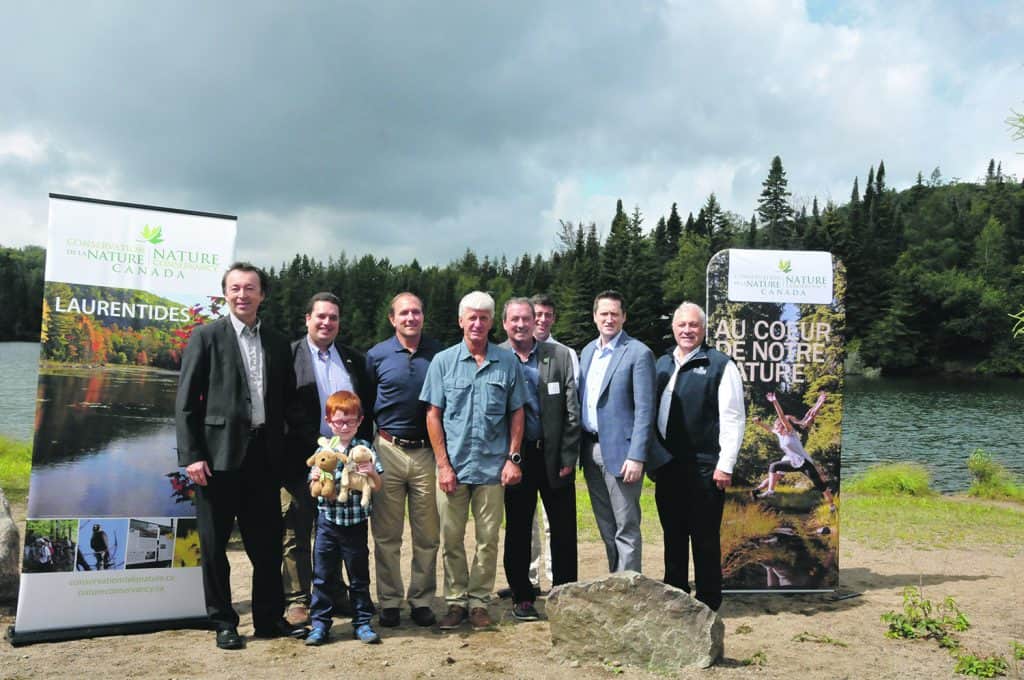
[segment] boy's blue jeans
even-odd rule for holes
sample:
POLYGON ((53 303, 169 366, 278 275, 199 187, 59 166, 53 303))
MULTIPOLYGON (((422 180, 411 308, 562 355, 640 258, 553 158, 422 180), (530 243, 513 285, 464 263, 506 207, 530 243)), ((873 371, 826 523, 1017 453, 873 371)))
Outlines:
POLYGON ((349 579, 349 594, 354 612, 352 622, 354 628, 370 622, 375 611, 369 591, 368 521, 351 526, 342 526, 327 520, 322 512, 317 514, 313 562, 313 574, 310 613, 313 626, 327 630, 331 627, 338 580, 337 576, 340 563, 344 563, 349 579))

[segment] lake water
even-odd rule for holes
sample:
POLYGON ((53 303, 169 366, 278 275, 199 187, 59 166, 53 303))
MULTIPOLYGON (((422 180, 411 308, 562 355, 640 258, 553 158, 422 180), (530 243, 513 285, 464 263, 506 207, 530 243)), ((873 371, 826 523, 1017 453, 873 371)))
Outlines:
MULTIPOLYGON (((842 474, 848 480, 872 464, 891 462, 922 462, 933 474, 933 488, 949 492, 966 490, 970 483, 965 459, 977 448, 986 449, 1008 468, 1024 478, 1024 418, 1020 412, 1024 399, 1024 380, 964 378, 872 379, 854 376, 847 379, 843 431, 842 474)), ((0 343, 0 434, 20 440, 31 439, 34 428, 37 383, 38 343, 0 343)), ((174 426, 164 417, 147 418, 145 412, 138 412, 138 429, 127 434, 132 438, 165 448, 174 426)), ((128 468, 125 449, 115 436, 106 446, 119 468, 128 468)), ((163 403, 173 394, 173 379, 157 379, 154 388, 163 403)), ((94 408, 133 408, 131 397, 120 404, 90 404, 94 408)), ((117 387, 116 380, 104 390, 117 387)))

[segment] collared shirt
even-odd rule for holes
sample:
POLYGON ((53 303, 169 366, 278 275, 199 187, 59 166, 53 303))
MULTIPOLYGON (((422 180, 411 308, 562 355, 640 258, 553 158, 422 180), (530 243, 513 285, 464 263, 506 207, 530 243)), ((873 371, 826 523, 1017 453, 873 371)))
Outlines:
MULTIPOLYGON (((732 474, 742 442, 745 425, 745 410, 742 378, 735 363, 731 361, 726 364, 717 392, 719 411, 719 459, 716 467, 724 473, 732 474)), ((680 369, 700 351, 700 346, 683 357, 678 345, 672 353, 675 369, 660 397, 656 426, 663 439, 666 436, 672 396, 680 369)))
POLYGON ((602 346, 602 338, 598 338, 585 381, 584 407, 582 411, 582 423, 585 430, 594 434, 598 433, 597 405, 601 391, 601 387, 608 369, 613 352, 617 347, 622 335, 622 330, 608 342, 602 346))
POLYGON ((525 423, 524 428, 524 441, 535 441, 543 438, 543 431, 540 416, 540 403, 539 394, 540 384, 539 367, 537 354, 538 343, 534 342, 526 362, 522 361, 510 343, 508 348, 516 356, 527 382, 527 400, 524 406, 525 423))
POLYGON ((374 402, 367 411, 371 411, 377 426, 392 435, 407 439, 427 439, 425 404, 419 400, 430 362, 442 348, 438 341, 422 335, 415 353, 411 352, 402 345, 396 335, 374 346, 367 354, 367 374, 373 385, 374 402))
MULTIPOLYGON (((343 390, 355 392, 351 378, 334 344, 330 344, 327 350, 322 350, 306 335, 307 345, 310 352, 322 413, 331 394, 343 390)), ((332 433, 329 426, 324 418, 320 418, 320 431, 323 436, 331 437, 332 433)))
POLYGON ((577 385, 579 384, 580 374, 579 358, 575 350, 558 341, 552 336, 549 334, 548 338, 544 341, 564 347, 569 350, 573 371, 573 375, 576 381, 577 385))
POLYGON ((448 457, 460 484, 498 484, 509 449, 509 414, 524 406, 528 398, 526 382, 518 361, 511 352, 488 342, 484 363, 479 366, 463 341, 438 353, 430 364, 420 396, 421 400, 443 410, 442 420, 448 457))
POLYGON ((252 427, 259 427, 265 423, 264 384, 265 366, 262 345, 259 337, 260 319, 251 328, 229 311, 229 318, 236 334, 236 338, 246 371, 246 378, 250 394, 251 406, 250 423, 252 427))
MULTIPOLYGON (((319 512, 323 514, 326 520, 341 526, 352 526, 366 521, 372 515, 372 494, 371 501, 365 509, 361 506, 362 493, 358 491, 352 491, 346 502, 328 501, 319 496, 317 502, 319 512)), ((355 438, 346 446, 342 446, 334 439, 332 450, 343 453, 356 446, 362 445, 373 450, 371 443, 361 439, 355 438)), ((319 468, 312 467, 308 479, 309 483, 316 480, 321 476, 319 468)), ((334 473, 336 483, 340 486, 341 475, 344 466, 340 462, 334 473)), ((383 474, 384 470, 378 459, 375 459, 375 468, 378 474, 383 474)))

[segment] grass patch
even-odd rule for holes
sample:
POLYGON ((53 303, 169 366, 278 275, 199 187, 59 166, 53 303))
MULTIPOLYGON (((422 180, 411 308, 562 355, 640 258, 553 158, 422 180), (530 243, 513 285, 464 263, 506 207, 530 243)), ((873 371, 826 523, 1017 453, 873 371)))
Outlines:
POLYGON ((873 466, 843 486, 844 492, 875 495, 927 497, 936 495, 930 487, 930 473, 923 465, 908 463, 898 463, 873 466))
POLYGON ((993 459, 992 455, 982 449, 977 449, 969 456, 967 466, 973 480, 967 494, 980 498, 998 500, 1006 500, 1024 503, 1024 488, 1002 464, 993 459))
POLYGON ((977 546, 1006 546, 1011 554, 1020 554, 1024 545, 1024 508, 970 501, 937 495, 924 497, 910 496, 877 496, 846 492, 843 496, 841 523, 843 536, 873 547, 951 548, 977 546))
POLYGON ((24 503, 27 497, 31 464, 31 444, 27 442, 21 442, 0 436, 0 486, 11 504, 24 503))

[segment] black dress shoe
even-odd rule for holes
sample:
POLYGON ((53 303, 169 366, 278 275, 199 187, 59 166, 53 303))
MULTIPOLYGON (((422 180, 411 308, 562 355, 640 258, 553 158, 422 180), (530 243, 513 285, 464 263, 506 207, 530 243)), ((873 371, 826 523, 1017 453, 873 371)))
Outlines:
POLYGON ((411 618, 418 626, 425 627, 434 625, 436 622, 436 617, 431 609, 428 607, 422 606, 424 607, 413 607, 411 611, 411 618))
POLYGON ((275 621, 268 627, 255 628, 254 636, 258 638, 268 638, 289 637, 299 639, 304 638, 309 632, 309 628, 290 624, 285 619, 281 618, 275 621))
POLYGON ((397 627, 400 623, 400 608, 382 608, 379 615, 379 622, 382 627, 397 627))
POLYGON ((244 646, 244 641, 239 635, 236 628, 233 627, 229 628, 223 628, 216 631, 216 644, 217 648, 228 650, 242 649, 244 646))

